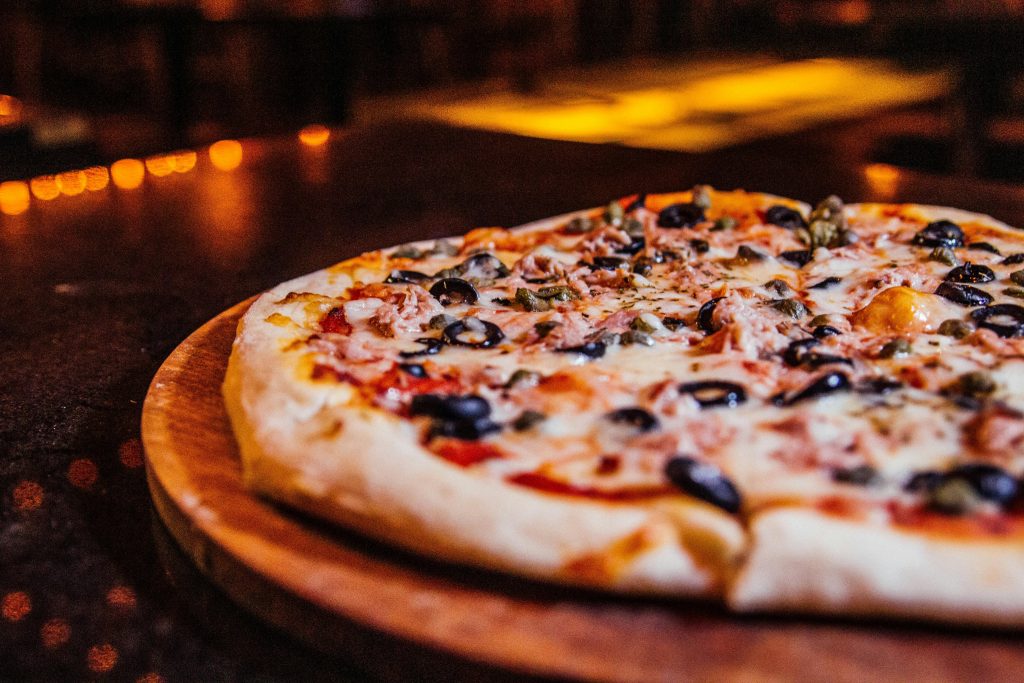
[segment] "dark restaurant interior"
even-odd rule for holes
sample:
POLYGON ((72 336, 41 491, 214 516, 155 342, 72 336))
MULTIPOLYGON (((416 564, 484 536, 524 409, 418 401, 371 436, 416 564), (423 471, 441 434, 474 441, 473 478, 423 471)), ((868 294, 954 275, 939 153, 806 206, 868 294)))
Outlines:
MULTIPOLYGON (((584 668, 509 667, 498 659, 415 638, 357 618, 348 623, 310 617, 302 627, 280 625, 294 607, 268 599, 255 607, 205 577, 152 509, 138 424, 148 384, 166 356, 205 320, 274 284, 366 250, 462 232, 477 225, 518 225, 648 188, 665 191, 707 182, 817 200, 836 190, 852 200, 917 201, 982 211, 1013 224, 1024 224, 1024 0, 389 0, 5 0, 0 9, 0 386, 0 680, 125 680, 143 683, 201 680, 474 680, 531 677, 638 679, 626 669, 605 676, 584 668), (331 648, 316 645, 331 630, 331 648)), ((1011 635, 811 622, 812 638, 796 620, 753 620, 728 637, 738 651, 772 632, 834 651, 837 680, 953 680, 978 663, 953 647, 974 642, 994 681, 1024 661, 1011 635), (880 633, 891 639, 882 652, 933 658, 918 669, 901 668, 889 658, 869 656, 880 633)), ((810 657, 773 658, 762 648, 733 667, 689 670, 718 680, 811 680, 810 657)), ((466 591, 498 589, 522 603, 558 605, 557 591, 445 567, 430 567, 431 580, 454 582, 466 591)), ((661 606, 608 600, 616 619, 638 618, 641 630, 662 628, 661 606)), ((407 555, 345 536, 345 542, 398 567, 416 563, 407 555)), ((680 614, 703 625, 725 617, 687 605, 680 614)))

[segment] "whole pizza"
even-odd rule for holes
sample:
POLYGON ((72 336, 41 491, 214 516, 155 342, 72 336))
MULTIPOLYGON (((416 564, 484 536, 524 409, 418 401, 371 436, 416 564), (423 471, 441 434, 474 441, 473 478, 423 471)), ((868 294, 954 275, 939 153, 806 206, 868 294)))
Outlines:
POLYGON ((516 229, 480 228, 461 237, 371 252, 280 285, 256 299, 240 324, 223 389, 249 487, 269 498, 423 554, 540 579, 630 593, 719 599, 734 610, 891 616, 1016 627, 1024 625, 1024 251, 1024 233, 980 214, 922 205, 850 204, 830 196, 815 207, 776 196, 698 186, 689 192, 633 195, 600 207, 516 229))

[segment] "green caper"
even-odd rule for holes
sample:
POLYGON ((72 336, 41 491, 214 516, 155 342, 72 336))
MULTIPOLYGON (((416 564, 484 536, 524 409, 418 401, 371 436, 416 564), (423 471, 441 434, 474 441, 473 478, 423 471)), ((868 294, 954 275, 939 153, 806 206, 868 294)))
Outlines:
POLYGON ((912 347, 909 341, 902 338, 898 338, 888 342, 883 346, 879 352, 878 357, 884 359, 899 358, 907 356, 912 353, 912 347))
POLYGON ((511 388, 520 384, 524 384, 535 385, 539 382, 541 375, 537 372, 525 369, 518 369, 511 374, 504 387, 511 388))
POLYGON ((448 314, 442 313, 432 317, 427 324, 430 329, 442 329, 457 321, 457 318, 448 314))
POLYGON ((1024 299, 1024 289, 1013 287, 1002 289, 1002 294, 1015 298, 1024 299))
POLYGON ((725 215, 727 216, 722 216, 717 219, 709 230, 714 232, 731 230, 736 226, 737 222, 735 218, 725 215))
POLYGON ((836 322, 832 314, 821 314, 813 317, 808 325, 813 328, 829 325, 834 326, 836 322))
POLYGON ((515 295, 515 302, 522 306, 524 310, 533 312, 550 310, 551 306, 549 302, 537 296, 537 294, 526 288, 517 288, 515 295))
POLYGON ((787 283, 780 279, 772 279, 765 283, 763 286, 770 291, 781 297, 789 296, 794 292, 787 283))
POLYGON ((1015 284, 1019 285, 1024 286, 1024 269, 1012 272, 1009 277, 1015 284))
POLYGON ((556 321, 543 321, 535 324, 534 329, 539 338, 544 338, 553 330, 561 325, 561 323, 556 321))
POLYGON ((709 209, 712 203, 709 188, 704 185, 696 185, 692 191, 692 198, 691 203, 698 207, 705 210, 709 209))
POLYGON ((773 300, 770 305, 776 310, 792 318, 797 319, 801 318, 809 314, 809 311, 805 305, 799 301, 795 299, 788 298, 788 299, 773 300))
POLYGON ((653 346, 654 342, 653 338, 645 332, 634 330, 630 330, 623 333, 620 338, 622 344, 629 345, 634 345, 653 346))
POLYGON ((833 223, 823 220, 818 220, 811 223, 808 229, 809 241, 809 245, 812 249, 823 246, 827 247, 837 239, 839 232, 838 227, 833 223))
POLYGON ((391 257, 394 258, 411 258, 413 259, 423 257, 423 251, 411 245, 402 245, 392 252, 391 257))
POLYGON ((604 220, 607 224, 617 226, 622 223, 624 216, 624 210, 620 203, 616 201, 612 201, 607 206, 603 215, 604 220))
POLYGON ((946 514, 955 515, 965 514, 975 508, 980 503, 980 496, 970 483, 961 478, 953 477, 942 482, 928 494, 928 501, 931 507, 938 511, 946 514))
POLYGON ((957 266, 959 262, 954 251, 947 247, 935 247, 930 253, 928 257, 930 261, 935 261, 950 266, 957 266))
POLYGON ((963 374, 959 377, 955 384, 948 388, 960 395, 975 398, 982 398, 993 394, 997 389, 997 384, 990 374, 982 371, 974 371, 963 374))
POLYGON ((630 329, 641 332, 648 333, 652 333, 657 331, 657 328, 642 315, 641 315, 631 321, 630 325, 630 329))
POLYGON ((532 410, 524 410, 512 423, 513 429, 517 431, 524 431, 531 428, 546 419, 546 415, 540 412, 532 410))
POLYGON ((962 320, 953 319, 949 319, 942 322, 937 330, 940 335, 953 337, 957 339, 961 339, 972 333, 972 326, 968 323, 962 320))
POLYGON ((563 231, 568 234, 584 234, 592 231, 594 227, 594 222, 590 217, 584 216, 577 216, 570 220, 566 225, 563 231))
POLYGON ((544 299, 553 299, 559 301, 567 301, 579 298, 579 294, 572 287, 562 285, 552 286, 541 287, 535 294, 544 299))
POLYGON ((626 217, 623 221, 622 228, 626 233, 632 237, 640 237, 644 235, 644 227, 642 222, 633 217, 626 217))

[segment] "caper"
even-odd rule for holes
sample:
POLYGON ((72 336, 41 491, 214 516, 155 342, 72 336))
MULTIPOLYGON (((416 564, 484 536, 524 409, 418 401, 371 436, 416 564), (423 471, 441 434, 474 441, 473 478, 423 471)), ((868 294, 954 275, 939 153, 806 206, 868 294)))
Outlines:
POLYGON ((737 249, 736 255, 730 259, 726 259, 725 263, 730 266, 743 265, 747 265, 754 262, 758 262, 765 259, 765 255, 754 249, 746 245, 740 245, 737 249))
POLYGON ((655 317, 649 314, 645 314, 633 319, 630 324, 630 329, 641 332, 648 333, 652 333, 657 331, 660 324, 655 317), (654 318, 653 321, 648 318, 654 318))
POLYGON ((912 347, 909 341, 903 338, 899 338, 890 341, 883 346, 878 354, 879 358, 887 359, 904 357, 912 353, 912 347))
POLYGON ((1010 273, 1009 277, 1015 284, 1019 285, 1024 286, 1024 270, 1018 270, 1010 273))
POLYGON ((639 237, 644 235, 644 227, 642 221, 630 216, 625 218, 622 223, 622 228, 626 233, 632 237, 639 237))
POLYGON ((1024 299, 1024 289, 1013 287, 1002 289, 1002 294, 1015 298, 1024 299))
POLYGON ((517 431, 524 431, 547 419, 543 413, 532 410, 524 410, 512 423, 512 428, 517 431))
POLYGON ((592 219, 586 216, 577 216, 570 220, 566 225, 563 231, 568 234, 583 234, 592 231, 594 227, 594 223, 592 219))
POLYGON ((939 262, 949 266, 957 266, 959 262, 954 251, 948 247, 935 247, 929 254, 929 260, 939 262))
POLYGON ((953 337, 957 339, 961 339, 972 333, 972 326, 965 321, 953 319, 949 319, 942 322, 937 330, 940 335, 953 337))
POLYGON ((430 255, 447 256, 453 256, 459 253, 459 247, 446 239, 438 239, 434 244, 430 250, 426 253, 430 255))
POLYGON ((833 325, 835 321, 833 315, 829 314, 820 314, 812 318, 809 324, 811 328, 829 325, 833 325))
POLYGON ((791 299, 781 299, 772 301, 770 305, 776 310, 792 318, 797 319, 801 318, 809 314, 809 311, 805 305, 798 300, 789 298, 791 299))
POLYGON ((712 226, 709 230, 714 232, 731 230, 736 226, 737 222, 735 218, 725 215, 727 216, 722 216, 715 220, 712 226))
POLYGON ((957 515, 969 512, 977 506, 980 501, 980 497, 974 487, 966 480, 956 477, 951 477, 938 484, 928 495, 928 502, 935 510, 948 514, 957 515))
POLYGON ((442 329, 457 321, 457 318, 448 314, 442 313, 432 317, 427 324, 430 329, 442 329))
POLYGON ((617 226, 621 224, 624 217, 624 211, 621 205, 616 201, 612 201, 607 206, 603 216, 604 220, 607 224, 617 226))
POLYGON ((648 333, 631 329, 621 334, 620 339, 621 343, 627 345, 633 345, 654 346, 654 340, 648 333))
POLYGON ((709 188, 704 185, 696 185, 692 191, 692 198, 691 203, 699 208, 706 210, 710 207, 712 203, 709 188))
POLYGON ((838 227, 833 223, 823 220, 817 220, 811 223, 807 231, 809 247, 815 248, 823 246, 827 247, 838 237, 839 231, 838 227))
POLYGON ((561 325, 561 323, 556 321, 543 321, 535 324, 534 329, 539 338, 544 338, 553 330, 561 325))
POLYGON ((544 299, 553 299, 559 301, 567 301, 579 298, 579 294, 571 287, 563 285, 542 287, 535 294, 544 299))
POLYGON ((772 279, 763 285, 765 288, 781 297, 790 295, 794 292, 787 283, 780 279, 772 279))
POLYGON ((990 374, 982 371, 972 371, 964 374, 960 376, 955 384, 950 388, 960 395, 975 398, 982 398, 995 392, 997 388, 997 384, 990 374))
POLYGON ((634 261, 632 271, 637 274, 645 276, 650 274, 653 269, 653 263, 651 259, 647 257, 640 257, 634 261))
POLYGON ((524 310, 534 312, 550 310, 551 306, 549 302, 537 296, 537 294, 526 288, 517 288, 515 295, 515 301, 522 306, 524 310))
POLYGON ((522 384, 527 384, 530 386, 534 386, 539 382, 541 375, 537 372, 525 369, 518 369, 511 374, 504 387, 509 388, 522 384))
POLYGON ((391 255, 392 258, 411 258, 413 259, 423 257, 423 251, 411 245, 402 245, 395 250, 391 255))

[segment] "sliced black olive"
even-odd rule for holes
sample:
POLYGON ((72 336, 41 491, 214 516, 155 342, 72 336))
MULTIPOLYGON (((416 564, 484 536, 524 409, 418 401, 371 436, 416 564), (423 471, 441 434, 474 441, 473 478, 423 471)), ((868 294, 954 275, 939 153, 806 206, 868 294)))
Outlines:
POLYGON ((709 252, 710 247, 709 243, 705 240, 698 239, 690 240, 690 245, 696 253, 701 254, 709 252))
POLYGON ((747 401, 746 391, 741 385, 725 381, 709 380, 684 383, 680 384, 677 388, 680 394, 689 394, 703 408, 724 407, 733 408, 747 401))
POLYGON ((747 245, 740 245, 737 249, 736 256, 725 260, 726 265, 747 265, 751 263, 763 261, 767 257, 763 254, 747 245))
POLYGON ((830 325, 821 325, 814 328, 812 333, 815 338, 820 339, 841 334, 840 330, 830 325))
POLYGON ((968 261, 962 265, 953 269, 946 275, 944 279, 949 282, 964 283, 984 283, 993 281, 996 277, 994 272, 986 266, 982 265, 974 265, 968 261))
POLYGON ((605 355, 606 349, 606 344, 601 341, 591 341, 578 346, 556 349, 557 351, 567 353, 577 353, 592 359, 596 359, 605 355))
POLYGON ((1024 307, 1014 304, 999 304, 988 306, 971 311, 970 316, 977 326, 994 331, 1001 337, 1019 337, 1024 336, 1024 307))
POLYGON ((785 400, 785 405, 793 405, 803 401, 849 390, 851 386, 849 379, 843 372, 829 372, 816 379, 792 396, 785 400))
POLYGON ((383 282, 391 284, 399 283, 406 284, 416 284, 431 279, 429 275, 421 272, 409 270, 393 270, 383 282))
POLYGON ((988 242, 980 241, 982 242, 972 242, 966 247, 970 250, 984 251, 992 254, 1001 255, 1001 253, 997 247, 988 242))
POLYGON ((975 490, 981 498, 1003 505, 1010 503, 1016 497, 1019 487, 1018 481, 1001 468, 989 464, 979 463, 961 464, 947 472, 945 476, 947 479, 958 478, 967 481, 975 490))
POLYGON ((632 272, 640 275, 647 276, 652 272, 654 261, 647 257, 639 257, 634 262, 632 268, 632 272))
POLYGON ((691 457, 685 456, 675 456, 667 462, 664 470, 666 478, 675 486, 685 493, 723 509, 731 513, 737 513, 741 506, 741 496, 734 484, 719 468, 709 463, 703 463, 691 457))
POLYGON ((991 295, 980 289, 964 284, 947 282, 943 282, 938 287, 934 293, 960 305, 973 307, 990 305, 994 299, 991 295))
POLYGON ((487 348, 495 346, 504 339, 504 334, 496 324, 474 318, 467 318, 451 324, 442 331, 442 338, 447 344, 476 348, 487 348), (461 336, 467 333, 483 334, 484 338, 477 342, 463 340, 461 336))
POLYGON ((717 331, 721 327, 715 325, 713 318, 716 306, 725 297, 716 297, 703 304, 698 311, 697 320, 698 327, 707 334, 711 334, 717 331))
POLYGON ((1024 251, 1019 253, 1015 253, 1008 256, 1001 261, 1001 265, 1018 265, 1024 262, 1024 251))
POLYGON ((469 257, 455 268, 463 277, 481 280, 492 280, 508 276, 510 271, 496 256, 486 252, 480 252, 469 257))
POLYGON ((657 226, 665 228, 678 228, 691 227, 704 220, 705 216, 704 209, 692 203, 677 203, 664 208, 659 213, 657 221, 657 226))
POLYGON ((833 480, 837 482, 863 486, 868 486, 878 483, 880 480, 879 474, 875 468, 869 465, 861 465, 850 468, 844 468, 833 470, 832 475, 833 480))
POLYGON ((586 264, 593 270, 613 270, 630 267, 627 259, 619 257, 605 256, 595 256, 591 263, 586 264))
POLYGON ((471 420, 489 417, 492 409, 486 399, 472 394, 460 395, 421 394, 413 397, 410 406, 410 416, 422 415, 449 420, 471 420))
POLYGON ((399 369, 413 377, 418 378, 426 378, 428 374, 423 365, 415 363, 402 363, 397 365, 399 369))
POLYGON ((656 417, 646 410, 638 407, 628 407, 615 410, 606 414, 604 417, 613 423, 627 425, 634 428, 640 432, 648 432, 656 429, 659 425, 659 421, 656 417))
POLYGON ((675 331, 685 326, 686 324, 685 320, 677 317, 666 316, 661 319, 662 326, 671 331, 675 331))
POLYGON ((903 485, 904 490, 910 492, 929 492, 933 490, 940 484, 943 479, 943 474, 937 471, 927 470, 917 472, 911 475, 903 485))
POLYGON ((826 289, 834 286, 838 284, 842 281, 840 277, 830 276, 815 284, 808 287, 811 289, 826 289))
POLYGON ((813 259, 813 252, 810 250, 790 250, 788 251, 784 251, 779 254, 779 258, 791 262, 799 267, 803 267, 813 259))
POLYGON ((645 238, 641 236, 642 237, 634 237, 630 243, 615 250, 616 253, 631 255, 634 255, 644 249, 646 244, 645 238))
POLYGON ((781 205, 774 205, 767 210, 765 216, 765 221, 770 224, 789 229, 794 229, 802 227, 806 227, 806 222, 801 214, 794 209, 781 205))
POLYGON ((466 280, 454 277, 441 279, 430 288, 430 293, 444 306, 463 303, 472 304, 478 300, 478 293, 474 286, 466 280))
POLYGON ((783 360, 788 366, 795 367, 801 365, 806 357, 810 353, 810 349, 820 344, 820 340, 813 338, 797 340, 790 343, 782 355, 783 360))
POLYGON ((647 197, 647 193, 639 193, 636 198, 625 207, 625 212, 630 213, 645 207, 647 197))
POLYGON ((928 247, 942 247, 956 248, 964 246, 964 233, 958 225, 948 220, 939 220, 929 224, 914 236, 912 243, 916 245, 928 247))
POLYGON ((424 345, 424 348, 412 351, 403 351, 399 352, 399 356, 403 358, 410 358, 427 355, 434 355, 440 352, 444 348, 444 343, 441 339, 424 337, 416 339, 416 343, 424 345))
POLYGON ((856 390, 858 393, 871 394, 885 394, 903 388, 903 383, 886 378, 872 378, 857 385, 856 390))
POLYGON ((430 435, 472 441, 477 440, 491 433, 500 431, 501 427, 490 419, 486 417, 482 418, 464 420, 458 419, 436 419, 431 423, 430 435))

